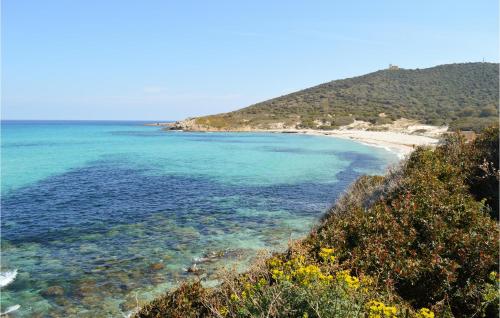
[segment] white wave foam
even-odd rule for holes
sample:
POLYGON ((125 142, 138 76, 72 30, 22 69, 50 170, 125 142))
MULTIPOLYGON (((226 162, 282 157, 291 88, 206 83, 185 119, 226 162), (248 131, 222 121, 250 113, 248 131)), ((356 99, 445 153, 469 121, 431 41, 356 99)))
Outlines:
POLYGON ((16 277, 18 272, 16 268, 15 270, 12 271, 0 272, 0 287, 4 287, 8 285, 14 281, 16 277))
POLYGON ((1 313, 0 312, 0 316, 4 316, 19 309, 21 306, 18 304, 8 307, 6 311, 1 313))
POLYGON ((208 258, 206 257, 194 257, 193 260, 194 263, 202 263, 208 261, 208 258))
POLYGON ((131 318, 132 316, 135 312, 136 311, 129 311, 125 313, 122 313, 122 317, 125 318, 131 318))

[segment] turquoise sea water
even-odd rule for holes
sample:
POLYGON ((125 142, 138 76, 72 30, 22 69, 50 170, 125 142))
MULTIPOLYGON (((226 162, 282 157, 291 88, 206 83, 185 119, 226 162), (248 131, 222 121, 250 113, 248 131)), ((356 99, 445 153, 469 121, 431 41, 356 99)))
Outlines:
POLYGON ((217 268, 237 263, 242 269, 260 249, 283 249, 290 237, 299 237, 305 234, 326 209, 356 177, 362 174, 382 173, 388 165, 397 161, 397 156, 384 150, 341 139, 300 135, 255 133, 205 133, 165 132, 156 127, 147 127, 138 122, 47 122, 3 121, 1 133, 2 272, 18 270, 17 277, 12 283, 2 288, 1 311, 12 305, 22 305, 14 314, 18 317, 120 317, 134 309, 137 303, 149 300, 175 285, 177 281, 192 276, 185 269, 196 263, 202 278, 208 284, 217 282, 217 268))

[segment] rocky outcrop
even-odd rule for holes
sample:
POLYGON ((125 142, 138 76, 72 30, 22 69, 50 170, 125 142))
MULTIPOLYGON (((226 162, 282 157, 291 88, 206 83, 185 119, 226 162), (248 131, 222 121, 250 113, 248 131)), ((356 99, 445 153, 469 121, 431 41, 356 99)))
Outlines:
POLYGON ((198 123, 197 118, 189 118, 187 119, 167 124, 164 129, 167 130, 197 131, 225 132, 241 132, 264 131, 268 131, 290 129, 296 129, 297 124, 291 126, 286 124, 282 122, 268 123, 264 125, 259 125, 255 127, 250 125, 237 125, 229 127, 226 126, 222 127, 215 127, 211 125, 203 124, 198 123))
POLYGON ((181 121, 177 121, 173 123, 169 123, 166 127, 165 129, 168 130, 173 130, 194 131, 206 131, 213 130, 209 127, 204 126, 196 123, 196 118, 189 118, 181 121))

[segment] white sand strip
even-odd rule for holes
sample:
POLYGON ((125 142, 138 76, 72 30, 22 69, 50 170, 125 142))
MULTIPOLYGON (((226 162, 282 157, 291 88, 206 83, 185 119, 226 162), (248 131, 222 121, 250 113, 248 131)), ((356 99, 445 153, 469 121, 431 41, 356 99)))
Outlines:
POLYGON ((281 130, 272 130, 272 132, 278 132, 299 133, 322 136, 327 136, 348 139, 356 141, 373 146, 382 147, 397 154, 401 158, 410 153, 418 146, 429 145, 436 145, 439 141, 438 139, 425 136, 409 134, 401 132, 387 131, 348 130, 332 130, 326 131, 322 130, 302 129, 285 129, 281 130))

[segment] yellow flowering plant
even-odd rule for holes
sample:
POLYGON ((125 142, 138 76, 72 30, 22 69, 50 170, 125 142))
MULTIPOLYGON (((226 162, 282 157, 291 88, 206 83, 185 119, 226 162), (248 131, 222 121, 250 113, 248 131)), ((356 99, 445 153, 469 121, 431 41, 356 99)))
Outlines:
POLYGON ((434 318, 434 312, 427 308, 422 308, 417 312, 416 317, 419 318, 434 318))
POLYGON ((398 311, 396 307, 397 306, 389 306, 384 304, 383 302, 375 300, 371 300, 373 301, 368 302, 366 306, 367 307, 368 317, 371 318, 386 318, 397 317, 397 313, 398 311))
POLYGON ((333 255, 335 250, 333 248, 329 248, 323 247, 322 249, 321 247, 319 254, 318 252, 319 257, 324 261, 322 262, 332 262, 332 264, 335 260, 335 256, 333 255))

